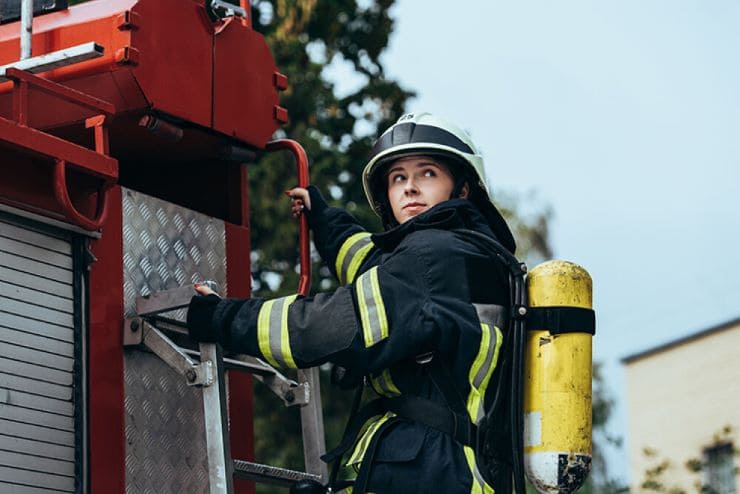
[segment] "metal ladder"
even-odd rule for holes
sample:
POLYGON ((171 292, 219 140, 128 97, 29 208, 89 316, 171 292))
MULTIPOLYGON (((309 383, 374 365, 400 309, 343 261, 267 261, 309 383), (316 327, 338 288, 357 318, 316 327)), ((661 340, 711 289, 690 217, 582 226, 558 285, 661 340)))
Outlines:
MULTIPOLYGON (((209 471, 210 494, 233 494, 233 478, 244 479, 290 487, 300 480, 312 480, 324 483, 328 480, 327 466, 319 459, 325 452, 325 441, 318 368, 298 370, 298 382, 287 378, 268 364, 254 357, 243 355, 230 355, 225 358, 220 345, 199 343, 199 351, 179 347, 165 333, 188 334, 182 320, 163 317, 163 314, 187 307, 195 291, 191 285, 136 298, 136 317, 126 319, 124 326, 124 346, 143 346, 157 355, 174 370, 185 377, 188 385, 200 387, 203 391, 203 401, 209 471), (296 471, 242 460, 232 460, 228 436, 228 418, 224 376, 225 368, 249 372, 266 385, 289 406, 300 406, 305 472, 296 471)), ((299 244, 300 270, 298 294, 304 296, 309 293, 311 276, 310 242, 307 218, 302 214, 299 218, 299 244)), ((280 139, 266 143, 266 152, 289 151, 296 160, 299 187, 307 188, 309 180, 308 159, 305 151, 298 142, 288 139, 280 139)))
POLYGON ((189 386, 202 388, 209 472, 210 494, 233 494, 233 478, 245 479, 289 487, 301 480, 327 481, 327 466, 318 458, 325 452, 324 431, 317 368, 299 371, 298 382, 287 378, 274 368, 259 359, 244 355, 231 355, 224 357, 222 348, 217 344, 199 343, 199 350, 191 350, 178 345, 168 336, 187 335, 184 322, 161 315, 187 307, 195 288, 191 285, 136 298, 137 316, 126 320, 124 327, 124 346, 140 346, 154 353, 184 378, 189 386), (302 472, 241 460, 232 460, 228 436, 228 421, 224 374, 226 368, 251 373, 282 399, 286 406, 300 406, 306 472, 302 472))

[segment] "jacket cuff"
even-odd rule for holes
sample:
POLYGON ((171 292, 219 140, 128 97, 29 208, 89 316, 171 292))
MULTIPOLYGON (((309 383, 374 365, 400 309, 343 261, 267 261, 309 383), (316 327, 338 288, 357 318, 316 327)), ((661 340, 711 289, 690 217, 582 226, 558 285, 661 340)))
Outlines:
POLYGON ((203 296, 199 295, 193 296, 188 307, 187 318, 187 324, 190 336, 194 341, 213 343, 219 340, 218 328, 213 325, 213 317, 221 299, 218 295, 212 294, 207 296, 203 296))
POLYGON ((306 211, 309 224, 309 226, 313 229, 327 208, 329 207, 318 188, 313 185, 309 185, 307 189, 308 190, 311 203, 311 209, 306 211))

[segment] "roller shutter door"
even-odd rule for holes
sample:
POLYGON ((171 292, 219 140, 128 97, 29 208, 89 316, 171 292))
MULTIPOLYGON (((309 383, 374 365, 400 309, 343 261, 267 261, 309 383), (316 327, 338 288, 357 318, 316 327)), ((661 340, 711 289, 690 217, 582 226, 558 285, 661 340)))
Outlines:
POLYGON ((80 425, 80 380, 77 363, 81 353, 79 345, 80 309, 75 300, 76 287, 74 239, 66 233, 12 221, 12 217, 0 216, 0 492, 26 493, 75 492, 79 475, 80 425))

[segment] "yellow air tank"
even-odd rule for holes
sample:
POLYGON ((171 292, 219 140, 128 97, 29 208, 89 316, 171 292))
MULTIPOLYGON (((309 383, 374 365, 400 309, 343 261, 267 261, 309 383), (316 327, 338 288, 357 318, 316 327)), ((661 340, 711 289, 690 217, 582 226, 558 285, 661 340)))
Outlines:
POLYGON ((581 486, 590 472, 592 447, 592 346, 593 322, 591 277, 585 269, 571 262, 557 260, 543 263, 532 269, 527 277, 527 289, 531 317, 536 311, 541 317, 529 320, 525 352, 524 399, 524 462, 527 476, 540 493, 557 494, 569 494, 581 486))

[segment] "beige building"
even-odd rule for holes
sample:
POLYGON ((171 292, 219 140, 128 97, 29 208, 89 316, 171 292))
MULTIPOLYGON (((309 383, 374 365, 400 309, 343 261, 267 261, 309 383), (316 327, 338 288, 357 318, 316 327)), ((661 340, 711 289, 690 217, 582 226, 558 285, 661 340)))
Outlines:
POLYGON ((632 493, 655 492, 642 483, 651 477, 648 471, 667 460, 666 469, 652 478, 667 488, 677 487, 688 493, 702 492, 696 488, 702 485, 712 487, 707 492, 726 494, 740 492, 740 479, 735 471, 740 465, 740 456, 736 453, 740 446, 740 317, 726 323, 623 359, 625 368, 627 405, 627 442, 632 493), (693 473, 687 463, 702 467, 693 473), (645 455, 647 449, 653 455, 645 455))

